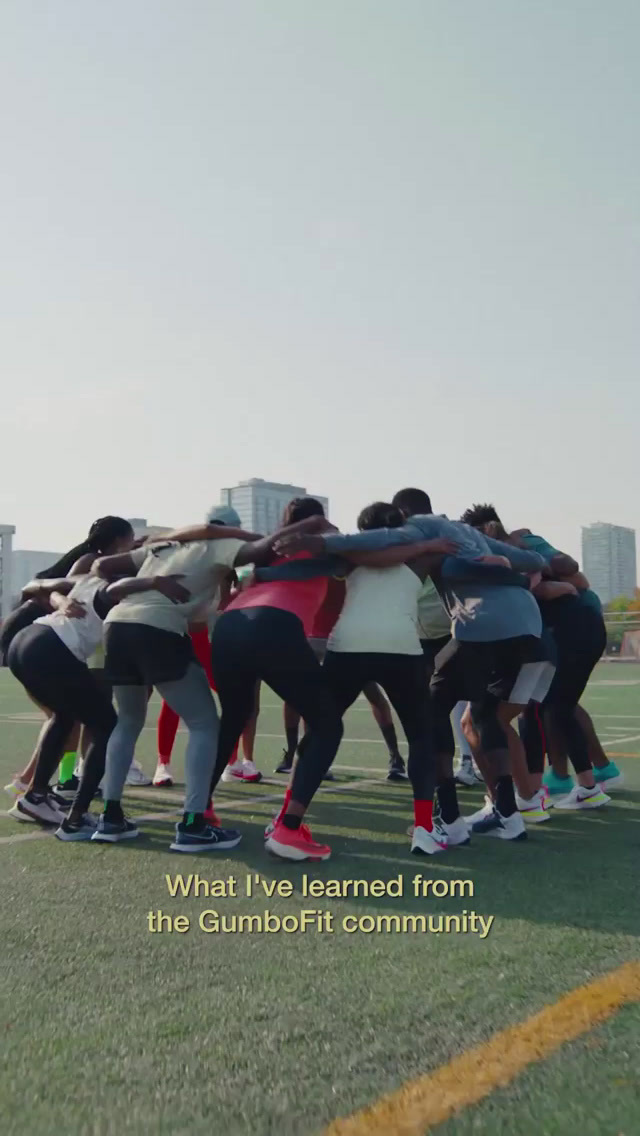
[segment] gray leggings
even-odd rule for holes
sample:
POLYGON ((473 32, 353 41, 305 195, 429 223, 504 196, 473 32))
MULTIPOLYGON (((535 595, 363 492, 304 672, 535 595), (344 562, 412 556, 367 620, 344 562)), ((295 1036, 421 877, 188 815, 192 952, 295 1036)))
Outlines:
MULTIPOLYGON (((203 813, 207 806, 210 784, 217 751, 219 722, 216 705, 210 691, 208 680, 201 666, 195 662, 190 664, 184 676, 179 680, 157 684, 158 693, 185 723, 189 734, 185 757, 185 813, 203 813)), ((147 688, 139 686, 116 686, 113 691, 119 720, 108 741, 103 792, 105 801, 117 801, 121 799, 127 774, 133 759, 136 743, 145 723, 148 699, 147 688)))

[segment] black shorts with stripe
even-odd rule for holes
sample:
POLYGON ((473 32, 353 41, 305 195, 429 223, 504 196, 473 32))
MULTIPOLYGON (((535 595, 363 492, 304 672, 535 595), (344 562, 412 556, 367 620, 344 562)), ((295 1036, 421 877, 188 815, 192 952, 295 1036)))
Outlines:
POLYGON ((190 637, 163 630, 144 624, 129 622, 112 622, 105 626, 105 657, 104 670, 106 680, 114 686, 130 685, 151 687, 164 682, 177 681, 184 677, 190 664, 197 661, 190 637))

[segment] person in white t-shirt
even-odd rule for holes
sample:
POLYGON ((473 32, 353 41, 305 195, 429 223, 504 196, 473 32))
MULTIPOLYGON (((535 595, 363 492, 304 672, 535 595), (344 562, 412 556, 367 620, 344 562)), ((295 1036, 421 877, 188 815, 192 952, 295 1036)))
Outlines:
POLYGON ((125 573, 137 574, 137 578, 178 576, 189 598, 176 604, 157 591, 129 597, 110 611, 105 626, 105 673, 113 685, 119 720, 108 743, 103 795, 106 807, 92 839, 110 843, 138 836, 138 828, 124 817, 120 803, 125 780, 146 715, 148 687, 155 687, 175 713, 185 721, 189 734, 185 758, 186 795, 183 820, 177 824, 172 850, 182 852, 232 848, 241 840, 240 833, 207 823, 204 816, 218 739, 218 714, 204 670, 196 660, 188 632, 189 626, 202 620, 209 608, 217 603, 221 583, 234 568, 270 551, 271 537, 264 540, 236 528, 209 525, 213 539, 188 540, 189 529, 179 534, 180 540, 166 539, 123 556, 99 561, 93 569, 105 579, 125 573))
MULTIPOLYGON (((60 824, 57 834, 62 840, 82 840, 90 837, 95 830, 87 811, 104 771, 106 744, 116 720, 109 694, 97 680, 87 665, 102 640, 103 621, 111 606, 133 592, 161 589, 167 603, 186 594, 173 579, 148 577, 140 580, 130 579, 107 585, 97 576, 84 574, 75 580, 68 578, 48 583, 55 610, 19 632, 12 641, 8 653, 8 666, 28 692, 52 713, 44 732, 31 787, 16 803, 13 812, 18 818, 60 824), (81 780, 66 820, 60 800, 49 791, 49 781, 57 765, 70 727, 77 720, 89 729, 91 736, 81 780)), ((101 547, 118 555, 120 550, 133 547, 134 535, 130 524, 122 518, 104 518, 106 533, 101 547)))

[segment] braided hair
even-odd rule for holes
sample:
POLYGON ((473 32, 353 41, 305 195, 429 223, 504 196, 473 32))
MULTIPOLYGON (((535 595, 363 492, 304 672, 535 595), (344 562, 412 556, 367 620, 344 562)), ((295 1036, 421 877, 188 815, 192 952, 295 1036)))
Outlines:
POLYGON ((126 537, 133 533, 131 524, 123 518, 112 516, 105 516, 94 521, 85 540, 65 553, 55 564, 37 573, 36 579, 54 579, 67 575, 73 565, 80 557, 89 553, 100 554, 107 553, 115 541, 122 537, 126 537))

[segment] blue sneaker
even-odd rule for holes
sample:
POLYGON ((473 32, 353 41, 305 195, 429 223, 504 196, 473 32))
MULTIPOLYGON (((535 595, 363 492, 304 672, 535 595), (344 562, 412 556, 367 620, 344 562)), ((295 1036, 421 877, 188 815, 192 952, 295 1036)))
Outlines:
POLYGON ((543 779, 543 783, 547 788, 550 795, 568 795, 574 787, 574 782, 571 776, 563 777, 557 777, 552 768, 548 768, 544 774, 543 779))
POLYGON ((612 789, 621 787, 624 783, 624 775, 619 769, 615 763, 610 761, 607 765, 601 768, 594 767, 594 778, 597 785, 608 792, 612 789))
POLYGON ((231 849, 238 845, 242 838, 240 831, 205 824, 197 828, 180 821, 176 826, 176 837, 169 850, 185 853, 194 853, 204 851, 221 851, 231 849))
POLYGON ((114 822, 105 820, 104 814, 99 817, 97 827, 92 836, 91 841, 111 843, 115 843, 124 840, 135 838, 139 836, 139 831, 136 825, 123 817, 122 820, 114 822))

